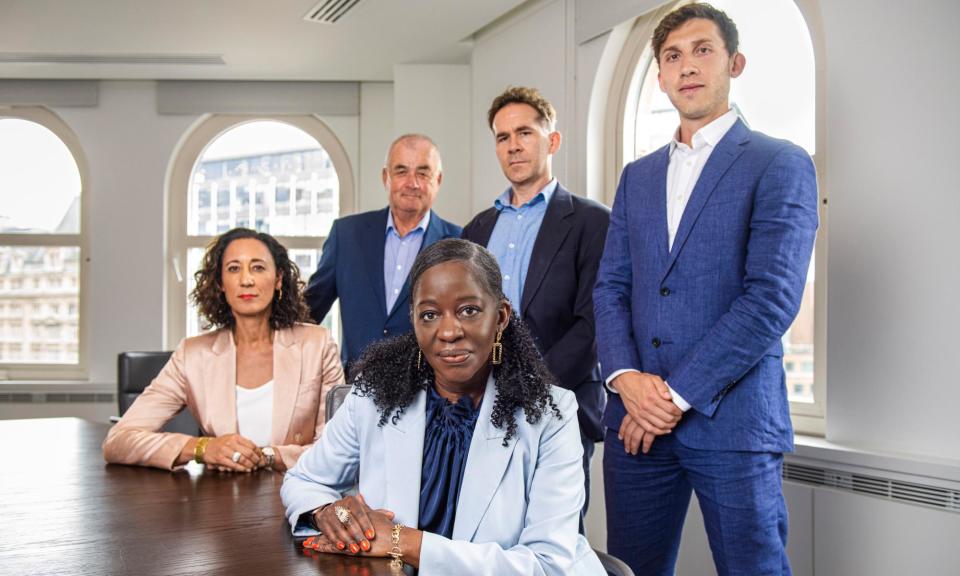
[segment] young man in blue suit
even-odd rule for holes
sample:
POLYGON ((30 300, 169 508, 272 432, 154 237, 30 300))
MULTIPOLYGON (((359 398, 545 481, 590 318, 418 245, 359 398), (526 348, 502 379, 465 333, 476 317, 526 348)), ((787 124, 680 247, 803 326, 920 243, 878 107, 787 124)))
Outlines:
POLYGON ((604 417, 606 428, 604 463, 609 551, 627 562, 638 575, 672 575, 691 491, 697 492, 718 574, 791 574, 786 552, 787 513, 781 489, 782 453, 794 447, 782 360, 782 337, 799 309, 818 221, 816 176, 810 157, 798 146, 749 130, 728 105, 730 81, 742 73, 746 60, 737 50, 737 27, 724 13, 706 4, 689 4, 665 16, 654 33, 653 49, 659 65, 659 83, 680 114, 680 125, 672 143, 626 166, 620 179, 594 297, 603 377, 612 392, 604 417))
POLYGON ((424 134, 409 134, 398 137, 390 146, 382 173, 383 184, 389 195, 388 208, 344 217, 336 220, 324 245, 318 268, 310 279, 305 295, 313 319, 318 323, 322 321, 338 297, 343 329, 342 358, 348 375, 351 365, 371 342, 411 331, 408 275, 410 267, 420 250, 441 239, 460 236, 461 228, 440 218, 430 209, 442 184, 442 161, 436 145, 424 134))
POLYGON ((560 147, 562 135, 555 129, 556 109, 534 88, 514 87, 495 98, 488 113, 488 123, 494 135, 498 160, 510 185, 494 202, 494 206, 479 214, 464 228, 463 237, 486 247, 494 254, 503 273, 504 292, 531 332, 535 341, 558 385, 573 391, 577 399, 587 497, 589 498, 589 465, 595 443, 604 437, 600 419, 607 399, 600 378, 596 345, 592 293, 609 219, 609 210, 599 203, 571 194, 552 175, 551 157, 560 147))

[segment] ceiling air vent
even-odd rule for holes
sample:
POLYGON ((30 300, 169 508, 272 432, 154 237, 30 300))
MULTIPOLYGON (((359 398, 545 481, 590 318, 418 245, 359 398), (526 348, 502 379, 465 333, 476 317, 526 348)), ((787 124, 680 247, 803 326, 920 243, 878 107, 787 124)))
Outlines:
POLYGON ((334 24, 354 9, 359 4, 360 0, 321 0, 305 14, 304 20, 327 24, 334 24))

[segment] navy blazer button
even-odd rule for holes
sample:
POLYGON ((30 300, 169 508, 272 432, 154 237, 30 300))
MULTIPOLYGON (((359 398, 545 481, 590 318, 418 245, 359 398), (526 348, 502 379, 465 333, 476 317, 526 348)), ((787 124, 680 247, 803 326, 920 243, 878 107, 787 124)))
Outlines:
POLYGON ((663 297, 669 296, 671 292, 669 288, 667 287, 662 287, 660 291, 661 296, 665 296, 663 297))
POLYGON ((651 342, 654 347, 657 348, 660 346, 661 342, 660 338, 654 337, 651 342))

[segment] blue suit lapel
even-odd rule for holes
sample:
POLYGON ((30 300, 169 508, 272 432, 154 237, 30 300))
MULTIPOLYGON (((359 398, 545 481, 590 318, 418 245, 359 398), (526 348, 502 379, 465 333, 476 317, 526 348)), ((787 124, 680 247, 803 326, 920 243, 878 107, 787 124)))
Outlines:
POLYGON ((498 490, 517 443, 515 436, 506 447, 501 444, 506 432, 495 427, 491 421, 491 416, 496 397, 496 386, 492 376, 488 380, 471 443, 457 506, 457 512, 452 536, 454 540, 471 541, 491 501, 498 490))
POLYGON ((558 184, 544 215, 542 223, 533 247, 523 293, 521 297, 521 311, 528 311, 530 302, 539 289, 546 275, 555 256, 570 230, 572 225, 565 219, 574 212, 570 193, 558 184))
POLYGON ((652 204, 654 208, 654 221, 659 229, 656 235, 656 253, 661 262, 668 256, 668 229, 666 205, 667 199, 667 193, 666 189, 667 183, 670 146, 666 146, 655 153, 655 164, 653 168, 653 191, 654 195, 652 204))
POLYGON ((417 527, 419 516, 419 505, 425 425, 426 392, 419 392, 395 425, 390 419, 383 427, 383 436, 385 447, 386 482, 385 507, 397 514, 397 520, 417 527))
MULTIPOLYGON (((432 244, 443 238, 444 232, 442 223, 433 211, 431 211, 430 221, 424 234, 423 242, 421 244, 420 251, 432 244)), ((408 313, 409 309, 410 284, 408 277, 396 299, 393 307, 387 316, 388 320, 394 316, 397 312, 408 313)), ((382 275, 382 265, 381 268, 381 284, 383 284, 382 275)), ((381 246, 381 254, 383 253, 383 246, 381 246)), ((383 300, 385 304, 385 294, 383 300)), ((383 259, 381 255, 381 264, 383 259)))
POLYGON ((377 218, 368 219, 365 232, 360 240, 365 244, 360 254, 365 254, 366 260, 363 264, 367 271, 371 289, 377 298, 380 317, 386 317, 386 302, 383 267, 384 263, 385 236, 388 207, 377 213, 377 218))
MULTIPOLYGON (((737 158, 743 151, 742 145, 749 141, 749 131, 739 119, 721 140, 711 154, 693 190, 683 213, 667 264, 664 268, 661 279, 665 278, 672 267, 707 201, 714 191, 720 180, 737 158)), ((664 192, 664 204, 666 196, 664 192)))

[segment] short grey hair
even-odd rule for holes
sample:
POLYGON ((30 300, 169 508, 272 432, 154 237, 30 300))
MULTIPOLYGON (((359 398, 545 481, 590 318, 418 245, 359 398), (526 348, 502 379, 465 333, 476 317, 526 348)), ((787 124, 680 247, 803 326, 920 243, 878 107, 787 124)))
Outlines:
POLYGON ((427 135, 420 133, 406 133, 396 138, 389 146, 384 161, 384 167, 389 169, 389 161, 390 155, 394 148, 400 144, 407 141, 424 141, 428 143, 437 156, 437 167, 438 171, 442 172, 442 158, 440 154, 439 149, 434 141, 427 135))

